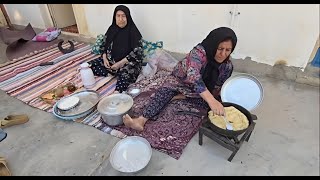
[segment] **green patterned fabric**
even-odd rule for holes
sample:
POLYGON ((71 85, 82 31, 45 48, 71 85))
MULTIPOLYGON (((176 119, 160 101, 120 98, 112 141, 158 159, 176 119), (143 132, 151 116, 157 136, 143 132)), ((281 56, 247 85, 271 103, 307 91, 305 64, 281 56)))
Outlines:
MULTIPOLYGON (((163 41, 151 42, 146 40, 142 40, 143 50, 144 50, 145 60, 149 58, 148 57, 154 53, 156 49, 160 48, 161 50, 163 47, 163 41)), ((104 51, 105 36, 106 35, 100 34, 97 37, 95 44, 92 47, 92 53, 97 54, 102 54, 104 51)))
POLYGON ((100 33, 97 37, 95 44, 92 47, 92 53, 97 54, 102 54, 104 51, 105 35, 101 34, 100 33))
POLYGON ((143 40, 143 44, 144 54, 146 55, 150 55, 154 53, 156 49, 161 48, 163 48, 163 41, 158 41, 154 43, 149 41, 143 40))

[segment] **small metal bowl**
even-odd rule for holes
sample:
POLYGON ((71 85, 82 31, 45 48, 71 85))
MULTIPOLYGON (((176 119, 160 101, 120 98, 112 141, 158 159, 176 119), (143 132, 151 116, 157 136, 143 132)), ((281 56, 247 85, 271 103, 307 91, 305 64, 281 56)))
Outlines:
POLYGON ((142 91, 138 88, 133 88, 129 90, 128 93, 130 95, 133 97, 134 97, 138 96, 141 92, 142 91))

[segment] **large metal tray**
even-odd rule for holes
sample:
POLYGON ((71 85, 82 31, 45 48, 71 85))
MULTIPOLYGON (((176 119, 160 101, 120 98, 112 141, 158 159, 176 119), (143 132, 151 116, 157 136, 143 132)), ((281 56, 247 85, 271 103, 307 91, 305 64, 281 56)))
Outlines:
POLYGON ((61 99, 57 102, 56 103, 53 108, 54 114, 64 117, 71 117, 78 116, 82 114, 83 114, 91 109, 96 106, 99 101, 99 93, 95 91, 91 90, 86 90, 78 92, 77 92, 61 99), (79 97, 80 101, 78 105, 71 109, 66 111, 58 109, 57 106, 57 104, 65 98, 69 97, 71 96, 75 96, 79 97))
POLYGON ((53 111, 53 114, 57 117, 61 119, 66 120, 72 121, 77 119, 80 118, 84 117, 88 115, 94 111, 95 110, 94 107, 85 112, 78 115, 72 116, 62 116, 58 114, 55 113, 55 111, 53 111))
POLYGON ((150 143, 144 138, 137 136, 129 136, 119 141, 114 147, 111 152, 110 157, 110 163, 112 167, 118 171, 126 173, 133 173, 138 172, 145 168, 148 164, 151 158, 152 154, 152 149, 150 143))
POLYGON ((259 80, 255 77, 249 74, 244 73, 240 73, 230 77, 223 85, 221 91, 221 100, 224 102, 228 102, 237 104, 243 107, 249 111, 251 111, 257 108, 261 103, 263 99, 264 95, 264 91, 262 85, 259 80))

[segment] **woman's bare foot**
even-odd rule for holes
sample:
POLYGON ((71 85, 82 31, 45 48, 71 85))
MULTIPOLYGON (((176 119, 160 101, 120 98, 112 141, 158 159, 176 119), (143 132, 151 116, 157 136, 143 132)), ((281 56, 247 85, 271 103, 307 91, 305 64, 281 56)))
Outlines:
POLYGON ((144 127, 145 122, 146 124, 147 119, 141 116, 137 118, 132 119, 128 114, 127 114, 123 116, 123 121, 126 127, 128 127, 134 129, 138 131, 143 131, 144 127))

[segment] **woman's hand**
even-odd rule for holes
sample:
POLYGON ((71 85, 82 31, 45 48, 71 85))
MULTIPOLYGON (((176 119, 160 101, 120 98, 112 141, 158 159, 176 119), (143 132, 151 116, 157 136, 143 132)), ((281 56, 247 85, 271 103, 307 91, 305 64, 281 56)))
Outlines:
POLYGON ((204 92, 200 93, 200 96, 206 101, 213 112, 215 114, 221 116, 225 115, 224 107, 223 106, 219 101, 215 99, 211 93, 210 93, 208 89, 207 88, 204 92))
POLYGON ((125 57, 124 59, 123 59, 120 61, 116 63, 111 66, 111 69, 116 70, 117 70, 123 67, 128 61, 125 57))
POLYGON ((214 114, 221 116, 224 116, 225 114, 224 107, 219 101, 215 100, 213 101, 210 103, 209 102, 209 107, 210 107, 214 114))
POLYGON ((110 68, 110 65, 105 53, 103 55, 103 61, 104 65, 106 68, 110 68))

